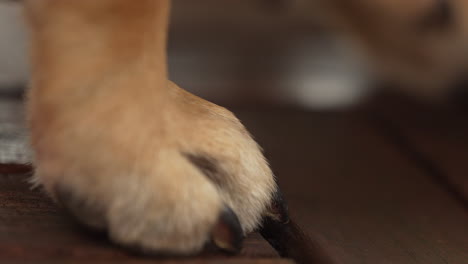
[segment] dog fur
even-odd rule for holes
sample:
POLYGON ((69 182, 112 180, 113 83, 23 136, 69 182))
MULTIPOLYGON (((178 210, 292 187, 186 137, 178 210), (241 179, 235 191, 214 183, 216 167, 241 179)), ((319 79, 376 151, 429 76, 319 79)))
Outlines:
POLYGON ((225 212, 234 212, 243 230, 235 230, 235 222, 227 232, 247 233, 257 228, 269 205, 276 187, 272 173, 258 146, 235 116, 229 111, 186 92, 167 79, 166 46, 169 0, 139 0, 138 4, 127 0, 26 0, 26 12, 31 32, 32 53, 32 85, 28 98, 28 107, 31 141, 35 156, 36 178, 49 194, 62 204, 83 223, 94 228, 107 230, 111 239, 119 244, 156 252, 188 254, 200 251, 208 241, 212 240, 223 249, 234 250, 229 237, 223 237, 226 232, 214 232, 225 218, 225 212))

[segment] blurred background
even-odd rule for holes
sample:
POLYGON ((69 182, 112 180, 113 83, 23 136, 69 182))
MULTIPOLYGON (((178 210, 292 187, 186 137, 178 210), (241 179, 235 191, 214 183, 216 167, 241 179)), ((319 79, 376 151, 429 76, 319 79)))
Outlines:
MULTIPOLYGON (((221 104, 244 103, 270 103, 291 104, 314 108, 329 108, 340 107, 352 104, 366 94, 370 77, 362 56, 343 38, 324 29, 317 20, 302 17, 298 9, 299 2, 278 0, 222 1, 209 0, 197 1, 177 0, 173 2, 169 52, 170 77, 182 87, 198 95, 221 104)), ((24 87, 28 77, 26 51, 27 42, 19 4, 8 2, 0 4, 0 85, 3 91, 15 92, 24 87)))
MULTIPOLYGON (((170 78, 186 89, 205 98, 223 104, 246 103, 284 104, 323 110, 341 108, 355 104, 377 88, 388 87, 418 97, 438 101, 464 82, 468 47, 464 10, 468 10, 464 1, 415 0, 410 3, 400 0, 390 1, 355 0, 351 1, 333 0, 252 0, 246 1, 224 0, 204 0, 198 1, 174 0, 171 20, 169 52, 170 78)), ((27 81, 27 41, 18 1, 0 2, 0 86, 3 92, 19 91, 27 81)))
MULTIPOLYGON (((387 1, 355 0, 351 1, 333 0, 253 0, 245 1, 223 0, 204 0, 200 1, 174 0, 170 32, 169 59, 171 78, 186 89, 206 98, 221 102, 239 101, 246 102, 284 103, 319 109, 341 107, 355 103, 375 87, 390 84, 403 90, 408 94, 432 98, 439 97, 465 77, 465 67, 467 55, 466 2, 455 0, 448 1, 416 0, 409 3, 401 0, 387 1)), ((5 1, 0 3, 0 85, 4 91, 23 86, 27 79, 26 36, 18 1, 5 1)))

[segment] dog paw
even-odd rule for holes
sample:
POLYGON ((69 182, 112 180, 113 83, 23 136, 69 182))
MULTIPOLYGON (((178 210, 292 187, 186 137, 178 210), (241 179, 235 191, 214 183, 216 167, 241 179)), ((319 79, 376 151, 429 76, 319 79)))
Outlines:
POLYGON ((196 97, 169 83, 168 93, 157 104, 150 95, 140 97, 117 91, 105 96, 94 95, 73 105, 63 103, 64 107, 50 114, 49 109, 38 103, 32 104, 33 110, 31 137, 35 154, 36 178, 53 198, 82 223, 95 229, 106 231, 112 241, 124 246, 162 254, 193 254, 199 252, 208 244, 213 243, 219 248, 228 252, 235 252, 240 249, 243 236, 257 228, 268 212, 276 186, 272 173, 258 146, 235 116, 225 109, 196 97))

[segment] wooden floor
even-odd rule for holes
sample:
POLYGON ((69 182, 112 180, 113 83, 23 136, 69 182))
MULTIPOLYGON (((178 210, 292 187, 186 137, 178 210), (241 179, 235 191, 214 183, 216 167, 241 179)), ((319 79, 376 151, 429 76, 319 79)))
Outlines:
MULTIPOLYGON (((462 112, 451 109, 421 106, 404 99, 398 98, 382 102, 378 100, 360 109, 330 113, 309 112, 290 108, 266 107, 259 108, 239 107, 233 109, 264 148, 289 203, 291 214, 310 237, 317 254, 325 255, 328 263, 468 263, 468 220, 466 172, 468 164, 465 160, 468 156, 468 125, 462 112)), ((38 190, 31 190, 27 180, 30 173, 22 171, 20 166, 0 165, 0 263, 24 262, 29 263, 80 263, 84 261, 92 263, 144 263, 291 263, 284 259, 280 259, 274 250, 258 235, 254 234, 246 240, 242 253, 238 256, 227 256, 208 254, 195 258, 179 259, 144 258, 130 254, 108 243, 104 237, 84 231, 38 190)))
MULTIPOLYGON (((378 263, 453 264, 468 264, 468 110, 452 106, 426 106, 398 96, 376 97, 358 108, 330 112, 308 111, 269 100, 272 92, 287 76, 279 74, 290 69, 284 59, 292 38, 289 34, 273 40, 270 31, 262 29, 256 15, 245 17, 244 26, 240 27, 221 14, 221 22, 215 24, 209 19, 202 22, 192 19, 173 23, 172 42, 170 48, 171 76, 185 87, 224 104, 230 105, 264 149, 288 201, 292 216, 310 238, 303 247, 299 245, 295 260, 282 258, 256 233, 246 239, 242 253, 236 256, 207 253, 191 258, 142 257, 125 251, 109 243, 104 236, 88 232, 80 227, 38 189, 32 190, 27 180, 31 173, 23 164, 29 160, 24 129, 21 99, 13 94, 0 95, 0 263, 191 263, 255 264, 310 263, 306 255, 316 256, 324 263, 374 264, 378 263), (235 94, 223 93, 227 91, 239 91, 235 94), (304 253, 304 247, 312 251, 304 253)), ((227 1, 221 7, 218 0, 202 0, 213 5, 218 4, 218 11, 233 10, 237 3, 256 3, 257 8, 266 1, 227 1)), ((292 33, 291 24, 273 24, 274 29, 292 33)), ((207 18, 205 10, 195 3, 201 18, 207 18)), ((175 17, 187 17, 186 10, 179 10, 175 17)), ((274 18, 274 11, 269 10, 264 17, 274 18)), ((296 24, 294 29, 306 27, 296 24)))

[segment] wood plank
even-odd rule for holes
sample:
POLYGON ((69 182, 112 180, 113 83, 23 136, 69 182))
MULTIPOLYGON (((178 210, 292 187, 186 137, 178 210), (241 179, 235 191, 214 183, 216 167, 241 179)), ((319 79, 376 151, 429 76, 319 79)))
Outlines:
MULTIPOLYGON (((399 149, 362 117, 350 114, 322 114, 297 111, 267 109, 263 111, 239 111, 240 116, 265 148, 289 202, 292 214, 310 235, 314 244, 336 263, 459 263, 468 258, 468 217, 466 212, 451 196, 427 177, 424 170, 400 153, 399 149)), ((30 191, 24 181, 26 176, 4 175, 0 184, 2 199, 0 241, 0 257, 19 260, 37 260, 51 261, 58 258, 69 261, 83 260, 104 261, 148 261, 131 256, 107 243, 102 237, 96 237, 84 232, 66 217, 38 191, 30 191)), ((250 238, 242 255, 229 261, 244 263, 248 257, 255 256, 254 261, 272 261, 273 254, 264 251, 262 239, 250 238)), ((205 257, 189 261, 220 261, 219 256, 205 257)))
POLYGON ((398 148, 363 118, 347 114, 321 114, 283 110, 279 111, 249 112, 241 113, 241 117, 266 150, 286 197, 289 201, 291 212, 308 232, 314 243, 319 244, 327 256, 331 257, 335 263, 465 263, 468 258, 468 213, 452 196, 428 178, 425 171, 401 153, 398 148))
POLYGON ((466 174, 468 170, 468 121, 468 112, 454 104, 429 104, 394 95, 387 95, 375 99, 368 107, 373 110, 375 118, 380 120, 381 129, 386 129, 389 139, 400 145, 400 149, 408 155, 411 156, 424 166, 432 178, 451 192, 468 208, 468 178, 466 174))

